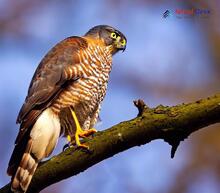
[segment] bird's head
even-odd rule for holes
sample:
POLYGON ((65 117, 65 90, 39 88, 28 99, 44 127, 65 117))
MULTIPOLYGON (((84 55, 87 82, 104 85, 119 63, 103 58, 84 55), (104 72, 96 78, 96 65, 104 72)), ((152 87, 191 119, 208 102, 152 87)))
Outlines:
POLYGON ((124 51, 126 48, 127 40, 125 36, 118 30, 110 26, 104 25, 99 25, 90 29, 85 35, 85 36, 94 38, 99 39, 107 46, 109 46, 110 49, 112 53, 113 54, 117 53, 120 50, 124 51))

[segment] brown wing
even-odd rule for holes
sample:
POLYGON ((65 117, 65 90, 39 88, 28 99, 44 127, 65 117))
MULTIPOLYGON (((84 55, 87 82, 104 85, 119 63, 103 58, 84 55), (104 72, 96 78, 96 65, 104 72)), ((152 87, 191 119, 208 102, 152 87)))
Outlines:
POLYGON ((77 75, 73 75, 70 79, 68 76, 67 70, 70 66, 75 65, 80 62, 77 53, 78 50, 87 48, 87 42, 85 39, 78 37, 70 37, 58 43, 54 48, 52 48, 40 63, 32 79, 31 83, 29 87, 28 94, 22 107, 20 111, 17 119, 17 123, 21 123, 19 132, 15 142, 15 147, 9 162, 7 173, 12 176, 15 175, 18 166, 24 152, 25 151, 31 130, 31 129, 37 118, 53 101, 63 89, 67 86, 70 81, 74 81, 80 77, 77 75))
POLYGON ((21 123, 20 131, 15 143, 17 144, 20 140, 28 128, 34 124, 37 117, 41 114, 44 109, 48 107, 57 96, 65 87, 69 81, 73 81, 79 78, 77 75, 69 80, 66 75, 65 70, 71 65, 79 63, 79 59, 76 53, 79 49, 84 49, 87 47, 87 43, 85 39, 78 37, 70 37, 58 43, 54 48, 51 49, 41 62, 36 70, 29 87, 28 94, 22 107, 20 111, 17 119, 17 123, 21 123))

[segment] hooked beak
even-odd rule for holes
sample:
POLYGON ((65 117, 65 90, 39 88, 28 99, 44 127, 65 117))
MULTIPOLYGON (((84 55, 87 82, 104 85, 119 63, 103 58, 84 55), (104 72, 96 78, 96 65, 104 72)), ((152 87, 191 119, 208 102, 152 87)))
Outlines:
POLYGON ((126 49, 126 46, 124 46, 124 49, 123 47, 122 51, 123 53, 126 49))
POLYGON ((121 50, 123 52, 126 50, 126 46, 122 46, 124 47, 119 47, 118 50, 121 50))

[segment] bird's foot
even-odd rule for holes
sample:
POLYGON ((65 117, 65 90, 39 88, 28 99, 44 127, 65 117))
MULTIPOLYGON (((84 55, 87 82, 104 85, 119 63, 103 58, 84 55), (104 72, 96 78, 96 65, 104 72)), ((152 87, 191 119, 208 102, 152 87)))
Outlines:
POLYGON ((67 145, 66 143, 63 147, 63 151, 64 151, 69 148, 74 147, 74 142, 72 140, 70 135, 67 135, 66 139, 67 141, 67 145))
POLYGON ((78 119, 74 110, 72 109, 71 108, 71 113, 76 126, 76 130, 75 135, 72 140, 71 136, 68 137, 70 142, 70 144, 73 140, 74 142, 77 146, 78 147, 83 148, 89 150, 89 146, 86 145, 81 143, 80 140, 80 138, 84 138, 88 137, 93 134, 97 132, 97 130, 93 128, 87 130, 83 130, 80 125, 78 119))
POLYGON ((75 142, 77 146, 77 147, 82 148, 89 150, 89 146, 86 145, 81 143, 80 140, 80 138, 86 138, 93 134, 97 132, 97 130, 93 128, 92 129, 86 130, 85 131, 81 130, 76 130, 75 137, 75 142))
POLYGON ((89 146, 88 146, 84 144, 82 144, 81 140, 80 142, 80 138, 86 138, 90 136, 91 135, 92 135, 97 132, 97 130, 93 128, 87 130, 83 130, 80 125, 77 117, 75 111, 71 108, 70 107, 71 114, 73 119, 75 123, 76 129, 75 134, 71 135, 67 135, 67 139, 68 143, 63 147, 63 151, 68 148, 73 147, 75 144, 78 148, 82 148, 88 150, 89 150, 89 146))

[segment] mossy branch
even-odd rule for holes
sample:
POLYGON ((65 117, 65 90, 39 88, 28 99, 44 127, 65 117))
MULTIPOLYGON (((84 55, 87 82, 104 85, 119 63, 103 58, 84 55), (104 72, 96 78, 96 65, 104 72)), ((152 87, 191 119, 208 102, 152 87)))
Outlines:
MULTIPOLYGON (((100 162, 118 153, 126 150, 132 147, 142 145, 156 139, 162 139, 169 143, 172 147, 171 156, 173 157, 176 149, 181 141, 188 137, 191 133, 204 127, 215 123, 220 122, 220 94, 188 104, 182 104, 171 107, 165 107, 160 105, 155 108, 150 108, 146 106, 142 100, 135 101, 134 103, 137 107, 139 111, 138 116, 131 120, 120 123, 104 131, 98 132, 86 142, 90 148, 90 152, 86 152, 75 148, 70 148, 40 165, 35 174, 29 188, 28 193, 37 193, 50 185, 75 175, 100 162)), ((10 184, 8 184, 1 189, 0 188, 0 193, 10 193, 10 184)))

